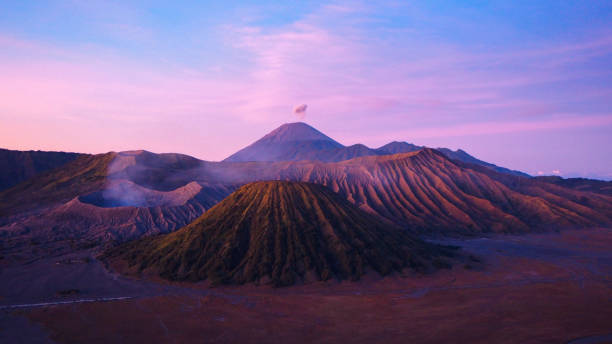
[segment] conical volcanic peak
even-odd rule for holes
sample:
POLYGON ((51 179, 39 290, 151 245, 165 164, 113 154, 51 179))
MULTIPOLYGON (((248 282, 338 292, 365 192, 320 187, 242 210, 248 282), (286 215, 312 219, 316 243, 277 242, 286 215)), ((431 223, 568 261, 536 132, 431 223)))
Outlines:
POLYGON ((300 122, 284 124, 266 135, 257 141, 232 155, 224 160, 233 162, 246 161, 279 161, 302 160, 309 160, 323 152, 332 153, 345 147, 304 122, 300 122))
POLYGON ((169 235, 133 242, 109 252, 106 257, 118 257, 139 270, 151 270, 170 280, 208 280, 212 283, 271 283, 276 286, 291 285, 299 281, 326 280, 332 278, 356 280, 370 269, 382 275, 405 269, 428 270, 434 260, 439 263, 445 259, 440 257, 451 253, 447 249, 425 243, 399 228, 385 224, 380 219, 364 212, 325 187, 311 183, 271 181, 267 182, 257 182, 245 185, 186 227, 169 235))
POLYGON ((380 154, 391 154, 406 153, 416 151, 421 149, 424 147, 414 145, 410 143, 394 141, 382 146, 375 150, 380 154))
POLYGON ((342 147, 342 145, 304 122, 297 122, 293 123, 286 123, 269 133, 256 142, 279 142, 302 141, 327 141, 332 143, 338 147, 342 147))
POLYGON ((294 123, 286 123, 268 133, 257 142, 277 142, 300 141, 328 141, 333 143, 339 147, 343 146, 335 141, 333 139, 307 124, 303 122, 296 122, 294 123))
MULTIPOLYGON (((344 146, 307 124, 302 122, 284 124, 250 145, 240 150, 223 161, 230 162, 242 162, 263 161, 268 162, 291 161, 299 161, 303 160, 329 162, 338 162, 365 156, 373 156, 406 153, 417 151, 426 147, 395 141, 375 149, 370 148, 362 144, 356 144, 349 146, 344 146)), ((494 165, 477 159, 461 150, 455 151, 445 148, 437 149, 450 159, 486 167, 499 172, 529 177, 527 174, 494 165)))

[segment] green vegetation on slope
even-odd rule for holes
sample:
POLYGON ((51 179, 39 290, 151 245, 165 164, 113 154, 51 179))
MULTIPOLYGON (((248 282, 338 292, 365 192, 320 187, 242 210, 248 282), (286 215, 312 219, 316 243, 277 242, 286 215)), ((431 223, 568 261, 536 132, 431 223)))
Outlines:
POLYGON ((273 181, 251 183, 240 188, 191 224, 176 232, 167 235, 135 241, 113 249, 105 254, 105 258, 119 258, 141 271, 150 269, 166 279, 195 281, 209 279, 213 284, 226 283, 271 283, 276 286, 290 285, 303 280, 326 280, 333 278, 357 280, 370 269, 384 275, 407 268, 420 271, 428 270, 432 266, 449 266, 444 257, 452 255, 452 250, 423 242, 401 229, 384 223, 379 219, 360 210, 338 195, 323 186, 307 183, 273 181))
POLYGON ((66 201, 78 196, 99 190, 105 184, 108 166, 117 153, 108 153, 96 155, 83 155, 68 163, 56 169, 46 172, 6 190, 0 192, 0 217, 11 215, 17 212, 30 210, 66 201))
POLYGON ((34 151, 18 151, 14 150, 0 149, 0 166, 3 166, 0 170, 0 191, 3 191, 39 174, 59 167, 85 154, 60 152, 34 151))

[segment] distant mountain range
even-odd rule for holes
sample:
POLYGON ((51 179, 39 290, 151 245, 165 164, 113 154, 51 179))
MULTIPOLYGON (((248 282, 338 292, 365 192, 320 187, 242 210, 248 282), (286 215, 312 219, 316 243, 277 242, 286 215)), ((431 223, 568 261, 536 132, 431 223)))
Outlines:
POLYGON ((612 196, 612 181, 608 181, 596 180, 584 178, 564 178, 557 176, 537 176, 536 179, 557 185, 583 191, 593 192, 612 196))
MULTIPOLYGON (((306 182, 323 185, 357 207, 386 223, 419 235, 480 235, 484 233, 516 233, 611 225, 612 221, 612 199, 608 182, 531 177, 477 160, 465 152, 417 147, 406 143, 394 142, 374 150, 363 146, 345 147, 303 123, 284 125, 222 162, 202 161, 183 154, 156 154, 145 151, 114 152, 96 155, 81 154, 61 165, 53 160, 56 155, 32 154, 32 159, 50 159, 46 166, 55 166, 0 192, 0 238, 22 239, 25 246, 32 240, 84 240, 101 244, 113 244, 155 234, 172 232, 190 223, 243 185, 257 181, 283 181, 306 182)), ((17 162, 7 168, 17 170, 21 168, 17 162)))
MULTIPOLYGON (((375 149, 370 148, 362 144, 357 144, 349 146, 344 146, 303 122, 284 124, 259 140, 228 157, 223 161, 234 162, 261 161, 294 161, 305 160, 329 162, 336 162, 365 156, 384 155, 413 152, 425 148, 409 143, 395 141, 375 149)), ((500 172, 529 176, 525 173, 511 170, 488 163, 475 158, 462 150, 453 151, 447 148, 438 148, 441 152, 451 159, 484 166, 500 172)))
POLYGON ((77 153, 54 152, 36 151, 17 151, 4 149, 0 149, 0 191, 7 189, 43 172, 59 167, 73 160, 82 155, 77 153))

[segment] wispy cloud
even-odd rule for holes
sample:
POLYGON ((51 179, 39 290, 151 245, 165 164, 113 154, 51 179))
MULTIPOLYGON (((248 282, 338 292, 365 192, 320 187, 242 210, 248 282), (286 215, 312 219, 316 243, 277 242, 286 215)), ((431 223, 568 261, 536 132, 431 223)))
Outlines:
MULTIPOLYGON (((606 29, 586 30, 584 34, 566 39, 508 44, 493 47, 465 44, 428 30, 428 26, 443 25, 461 27, 474 24, 462 17, 446 18, 421 10, 417 5, 393 4, 386 8, 360 4, 330 3, 305 12, 292 12, 291 20, 271 24, 262 17, 242 14, 214 28, 216 43, 184 40, 186 55, 173 54, 174 45, 160 45, 159 27, 150 27, 143 18, 146 11, 121 4, 96 3, 75 5, 78 13, 87 13, 95 30, 147 51, 139 55, 121 50, 121 43, 85 42, 66 44, 0 33, 0 116, 4 127, 32 128, 56 120, 85 138, 98 138, 97 128, 117 132, 118 147, 137 148, 143 142, 165 150, 179 150, 212 159, 220 159, 259 136, 253 127, 263 130, 294 119, 293 106, 307 103, 309 121, 341 139, 374 145, 389 140, 513 133, 605 126, 611 125, 610 114, 612 36, 606 29), (151 137, 165 136, 168 128, 185 131, 181 136, 154 143, 151 137), (203 140, 203 131, 211 141, 225 140, 226 145, 199 145, 194 149, 189 141, 203 140), (205 56, 208 51, 218 51, 220 62, 194 61, 194 56, 205 56), (395 22, 391 16, 401 16, 402 23, 395 22)), ((5 135, 2 143, 14 147, 28 143, 18 135, 12 135, 10 140, 5 135)), ((88 147, 98 152, 111 147, 93 142, 88 147)), ((58 141, 66 148, 71 143, 56 135, 45 142, 58 141)), ((44 126, 36 131, 44 134, 44 126)))
MULTIPOLYGON (((555 44, 494 53, 465 51, 460 47, 447 44, 415 42, 409 37, 386 37, 372 32, 370 28, 353 27, 349 29, 327 24, 326 16, 349 16, 345 19, 369 14, 351 11, 337 13, 325 8, 283 28, 244 27, 234 28, 236 47, 245 51, 253 60, 253 70, 248 74, 255 87, 252 99, 246 99, 248 109, 258 109, 265 120, 276 118, 272 112, 286 102, 304 99, 315 108, 325 109, 326 113, 319 113, 322 118, 356 116, 364 120, 380 116, 382 110, 393 121, 400 119, 420 121, 411 125, 429 125, 442 119, 453 121, 476 120, 487 121, 507 118, 511 116, 552 116, 563 109, 563 103, 591 94, 595 96, 602 91, 584 84, 584 80, 611 74, 603 68, 584 71, 583 61, 607 55, 612 49, 612 40, 605 37, 594 37, 587 41, 555 44), (562 84, 563 92, 573 92, 569 99, 547 92, 531 95, 521 94, 522 90, 535 86, 545 91, 552 84, 562 84)), ((254 111, 252 119, 259 115, 254 111)))

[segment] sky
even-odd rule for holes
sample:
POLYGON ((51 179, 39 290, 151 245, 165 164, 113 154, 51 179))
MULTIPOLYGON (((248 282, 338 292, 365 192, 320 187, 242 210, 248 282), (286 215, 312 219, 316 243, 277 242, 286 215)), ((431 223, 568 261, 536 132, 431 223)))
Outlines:
POLYGON ((395 140, 433 147, 461 148, 480 159, 527 173, 612 179, 612 1, 437 1, 325 2, 143 1, 0 1, 0 147, 21 150, 38 149, 95 153, 136 149, 189 154, 204 160, 221 160, 284 123, 302 120, 345 145, 362 143, 374 148, 395 140), (306 103, 305 111, 297 113, 293 110, 306 103))

